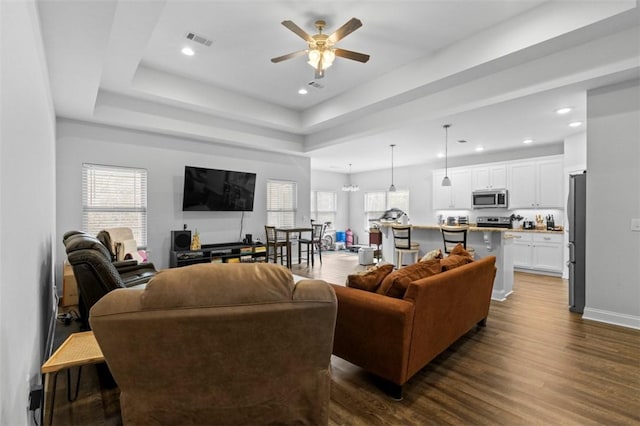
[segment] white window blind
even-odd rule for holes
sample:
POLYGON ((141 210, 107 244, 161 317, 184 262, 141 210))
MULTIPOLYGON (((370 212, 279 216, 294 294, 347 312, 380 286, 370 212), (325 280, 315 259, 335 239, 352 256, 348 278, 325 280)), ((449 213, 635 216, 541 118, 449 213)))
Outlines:
POLYGON ((145 248, 147 244, 147 173, 145 169, 89 164, 83 164, 82 182, 83 216, 83 229, 91 235, 96 235, 101 229, 117 227, 130 227, 139 248, 145 248))
POLYGON ((323 223, 328 222, 335 223, 337 211, 337 193, 329 191, 311 191, 311 218, 318 223, 323 223))
POLYGON ((380 191, 378 192, 368 192, 364 194, 365 198, 364 202, 365 218, 364 218, 366 230, 370 227, 370 221, 377 220, 383 215, 385 211, 394 208, 398 208, 408 214, 409 206, 409 191, 398 191, 392 192, 380 191))
POLYGON ((297 207, 297 183, 292 181, 267 180, 267 225, 279 227, 291 227, 295 226, 295 219, 297 207))

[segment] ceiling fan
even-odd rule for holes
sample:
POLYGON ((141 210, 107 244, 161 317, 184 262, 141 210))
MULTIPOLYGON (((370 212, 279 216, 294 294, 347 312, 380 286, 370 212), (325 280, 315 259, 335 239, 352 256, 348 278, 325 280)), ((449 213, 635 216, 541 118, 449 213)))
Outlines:
POLYGON ((322 32, 326 25, 325 20, 319 20, 314 23, 319 33, 311 36, 293 22, 288 20, 282 21, 283 25, 306 41, 308 44, 308 49, 303 50, 272 58, 271 62, 276 63, 307 54, 308 62, 315 70, 315 78, 320 78, 324 77, 324 71, 331 66, 336 56, 365 63, 369 60, 370 56, 368 55, 335 47, 335 43, 348 35, 362 26, 362 22, 356 18, 352 18, 332 34, 328 36, 322 32))

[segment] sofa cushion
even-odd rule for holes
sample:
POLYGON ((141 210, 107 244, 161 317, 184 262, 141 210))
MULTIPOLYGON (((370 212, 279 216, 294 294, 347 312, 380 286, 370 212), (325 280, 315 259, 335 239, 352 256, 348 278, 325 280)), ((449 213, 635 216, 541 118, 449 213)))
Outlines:
POLYGON ((378 288, 383 280, 393 269, 393 264, 382 264, 370 268, 365 271, 349 275, 347 278, 346 286, 372 292, 378 288))
POLYGON ((439 273, 441 270, 440 259, 433 259, 416 263, 397 270, 391 273, 384 279, 376 292, 388 296, 398 298, 403 298, 407 288, 411 282, 439 273))
POLYGON ((291 272, 283 266, 265 263, 255 263, 219 264, 207 263, 162 270, 151 279, 147 285, 144 293, 141 297, 141 304, 143 309, 173 309, 185 307, 204 306, 228 306, 287 301, 292 300, 295 286, 291 272), (189 291, 184 291, 183 283, 188 283, 189 291))

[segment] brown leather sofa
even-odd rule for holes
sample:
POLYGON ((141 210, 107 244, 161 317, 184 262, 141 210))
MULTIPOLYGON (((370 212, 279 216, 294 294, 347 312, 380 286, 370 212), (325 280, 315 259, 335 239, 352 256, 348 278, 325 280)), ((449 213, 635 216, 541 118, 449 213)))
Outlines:
POLYGON ((327 424, 330 392, 330 363, 337 304, 331 285, 319 280, 302 280, 295 285, 290 271, 279 264, 202 264, 160 271, 143 289, 115 290, 106 295, 93 306, 90 313, 90 323, 110 369, 121 391, 120 404, 124 424, 206 425, 211 424, 327 424))
POLYGON ((402 386, 414 375, 439 354, 476 325, 484 326, 487 318, 496 269, 494 255, 467 264, 426 278, 419 279, 410 283, 402 299, 349 287, 333 285, 338 301, 338 311, 334 341, 333 354, 389 381, 389 391, 394 398, 402 399, 402 386))

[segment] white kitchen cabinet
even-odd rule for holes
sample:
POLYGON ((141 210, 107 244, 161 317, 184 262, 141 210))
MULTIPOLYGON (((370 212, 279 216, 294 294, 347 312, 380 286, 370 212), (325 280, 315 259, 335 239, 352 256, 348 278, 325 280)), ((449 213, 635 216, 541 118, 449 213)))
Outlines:
POLYGON ((471 180, 472 190, 499 189, 507 188, 507 169, 506 165, 493 165, 489 166, 483 166, 472 169, 472 176, 471 180))
POLYGON ((561 157, 548 159, 514 163, 509 166, 509 209, 526 208, 563 208, 563 165, 561 157))
POLYGON ((514 237, 513 248, 513 267, 536 271, 558 273, 562 273, 563 265, 563 235, 559 234, 542 233, 510 232, 514 237))
POLYGON ((532 234, 526 233, 518 233, 514 232, 509 234, 514 235, 513 248, 513 263, 514 267, 532 268, 531 267, 533 263, 532 256, 532 234))
POLYGON ((471 209, 471 172, 467 169, 449 169, 448 174, 453 184, 449 187, 440 186, 445 174, 444 170, 433 171, 433 208, 437 210, 458 209, 471 209))
POLYGON ((537 167, 538 199, 539 207, 552 208, 564 208, 566 205, 563 195, 563 161, 554 159, 537 162, 537 167))
POLYGON ((542 233, 533 233, 533 269, 537 270, 555 272, 561 273, 564 265, 563 258, 564 251, 563 248, 563 235, 542 233))

